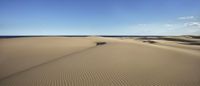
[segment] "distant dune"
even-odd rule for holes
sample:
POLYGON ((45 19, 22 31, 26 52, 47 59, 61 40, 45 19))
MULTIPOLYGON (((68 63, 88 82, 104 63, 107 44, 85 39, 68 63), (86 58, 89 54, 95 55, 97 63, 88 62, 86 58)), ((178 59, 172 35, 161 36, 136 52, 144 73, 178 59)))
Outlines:
MULTIPOLYGON (((181 41, 161 39, 143 39, 131 37, 102 37, 92 36, 90 37, 30 37, 8 38, 0 38, 0 86, 200 86, 200 49, 199 45, 189 45, 178 43, 181 41), (156 41, 152 43, 148 41, 156 41)), ((195 38, 196 39, 189 39, 184 38, 184 40, 192 40, 192 42, 199 42, 199 39, 195 38)), ((172 39, 171 37, 166 39, 172 39)), ((177 39, 183 39, 182 37, 177 39)))

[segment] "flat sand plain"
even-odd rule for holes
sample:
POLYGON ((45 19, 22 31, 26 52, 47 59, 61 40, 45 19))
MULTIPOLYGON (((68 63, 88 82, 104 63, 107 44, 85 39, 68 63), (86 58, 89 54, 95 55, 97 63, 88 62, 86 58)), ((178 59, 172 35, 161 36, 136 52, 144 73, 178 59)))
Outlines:
POLYGON ((0 86, 200 86, 200 51, 194 47, 196 49, 187 48, 183 48, 153 44, 145 43, 137 40, 131 39, 103 38, 105 37, 27 37, 23 38, 12 38, 6 39, 4 38, 0 39, 0 86), (108 44, 96 46, 96 42, 105 42, 108 44))

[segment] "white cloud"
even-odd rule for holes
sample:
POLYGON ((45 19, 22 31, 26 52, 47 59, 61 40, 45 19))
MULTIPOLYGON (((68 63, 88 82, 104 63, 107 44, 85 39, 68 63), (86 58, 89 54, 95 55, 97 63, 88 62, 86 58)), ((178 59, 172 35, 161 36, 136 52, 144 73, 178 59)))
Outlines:
POLYGON ((193 16, 186 16, 184 17, 180 17, 177 19, 184 20, 190 20, 196 18, 193 16))
POLYGON ((200 29, 200 22, 188 22, 183 24, 185 25, 183 26, 190 27, 195 27, 200 29))
POLYGON ((138 24, 138 26, 147 26, 149 24, 138 24))
POLYGON ((134 25, 130 27, 129 26, 129 31, 132 33, 142 35, 148 35, 146 34, 151 35, 200 35, 200 22, 196 22, 192 21, 193 22, 187 22, 183 23, 185 22, 177 23, 162 23, 146 24, 140 24, 134 25))
POLYGON ((171 27, 175 26, 171 24, 166 24, 163 26, 171 28, 171 27))

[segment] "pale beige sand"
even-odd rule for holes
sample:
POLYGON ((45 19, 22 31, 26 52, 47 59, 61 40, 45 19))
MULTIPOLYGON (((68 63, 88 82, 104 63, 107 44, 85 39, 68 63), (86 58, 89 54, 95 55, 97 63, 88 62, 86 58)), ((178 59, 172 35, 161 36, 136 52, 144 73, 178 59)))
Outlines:
POLYGON ((50 37, 39 38, 35 37, 37 38, 23 38, 5 39, 1 39, 0 42, 0 70, 1 68, 0 74, 0 78, 2 78, 19 71, 21 71, 28 68, 45 62, 71 53, 77 51, 79 51, 83 49, 88 48, 96 45, 91 41, 86 39, 80 38, 66 38, 62 37, 58 38, 56 37, 48 38, 50 37))
POLYGON ((187 49, 196 50, 200 52, 200 46, 198 45, 187 45, 181 44, 178 42, 174 41, 160 40, 153 40, 156 41, 158 45, 169 46, 178 48, 187 49))
POLYGON ((0 76, 0 86, 200 86, 200 53, 193 54, 190 50, 182 52, 181 48, 173 48, 165 46, 165 47, 162 46, 149 44, 127 39, 123 40, 116 39, 112 38, 92 37, 82 38, 72 38, 68 37, 64 38, 52 38, 45 37, 47 38, 27 38, 5 39, 0 39, 0 76), (100 46, 95 46, 96 41, 106 41, 108 44, 100 46))

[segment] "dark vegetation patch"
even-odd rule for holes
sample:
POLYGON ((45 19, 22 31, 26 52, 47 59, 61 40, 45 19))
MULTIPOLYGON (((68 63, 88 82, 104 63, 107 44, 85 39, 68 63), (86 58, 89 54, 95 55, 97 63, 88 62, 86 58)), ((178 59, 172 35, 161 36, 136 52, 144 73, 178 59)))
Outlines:
POLYGON ((174 41, 185 42, 197 42, 195 41, 189 40, 177 38, 163 38, 165 37, 159 39, 161 39, 170 41, 174 41))
POLYGON ((196 39, 200 39, 200 36, 189 36, 196 39))
POLYGON ((153 44, 157 42, 150 40, 145 40, 143 42, 145 43, 149 43, 153 44))
POLYGON ((96 42, 96 46, 108 44, 105 42, 96 42))
POLYGON ((178 44, 190 45, 200 45, 200 42, 183 42, 181 43, 178 44))

